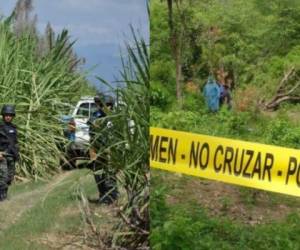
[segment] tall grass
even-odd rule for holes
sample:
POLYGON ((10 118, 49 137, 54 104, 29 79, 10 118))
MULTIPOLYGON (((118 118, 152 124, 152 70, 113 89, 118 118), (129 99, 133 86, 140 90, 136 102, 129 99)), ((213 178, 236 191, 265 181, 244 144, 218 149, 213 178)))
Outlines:
MULTIPOLYGON (((124 155, 123 160, 120 167, 122 175, 122 183, 126 190, 127 194, 127 202, 120 213, 124 221, 119 228, 126 228, 129 233, 134 233, 125 239, 126 245, 130 242, 132 248, 140 248, 148 246, 149 225, 149 181, 150 175, 148 158, 149 112, 149 86, 150 78, 149 74, 150 60, 149 52, 145 42, 142 38, 138 39, 132 29, 134 41, 134 46, 127 45, 127 49, 129 56, 128 64, 123 63, 122 79, 126 84, 127 88, 123 89, 120 94, 121 98, 126 104, 127 108, 123 112, 123 120, 127 133, 125 137, 126 141, 127 151, 124 155), (132 136, 132 130, 128 121, 129 119, 134 121, 134 132, 132 136)), ((117 151, 114 158, 117 162, 117 151)))
MULTIPOLYGON (((145 249, 149 247, 148 241, 149 229, 149 215, 148 211, 149 203, 149 181, 150 175, 148 157, 149 112, 149 69, 150 61, 148 48, 144 40, 138 37, 132 28, 133 40, 133 45, 127 44, 127 57, 122 59, 122 68, 120 81, 124 87, 115 91, 120 104, 115 112, 108 117, 113 123, 113 130, 112 139, 109 146, 110 152, 110 167, 118 172, 118 182, 120 186, 126 190, 125 204, 119 209, 120 222, 117 226, 112 242, 113 246, 122 246, 128 249, 145 249)), ((108 132, 99 129, 97 132, 101 139, 101 133, 108 132)), ((100 155, 105 149, 99 147, 98 152, 100 155)))
POLYGON ((12 32, 12 24, 8 21, 0 21, 0 85, 1 89, 0 94, 0 105, 7 103, 11 103, 16 105, 17 116, 14 122, 18 128, 21 159, 18 165, 18 170, 19 174, 36 178, 52 172, 56 170, 58 166, 58 158, 59 152, 56 145, 58 141, 62 140, 61 129, 58 123, 58 115, 64 112, 64 103, 69 103, 73 100, 79 98, 81 85, 86 85, 83 76, 73 71, 72 66, 73 62, 68 54, 74 44, 69 42, 69 36, 67 31, 65 30, 57 37, 52 48, 43 55, 39 55, 38 50, 39 37, 25 33, 18 37, 12 32))

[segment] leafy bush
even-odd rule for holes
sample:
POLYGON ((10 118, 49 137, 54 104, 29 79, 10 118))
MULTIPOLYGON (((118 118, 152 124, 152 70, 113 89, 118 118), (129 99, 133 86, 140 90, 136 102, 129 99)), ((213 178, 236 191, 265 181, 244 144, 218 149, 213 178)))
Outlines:
MULTIPOLYGON (((118 172, 117 178, 120 185, 127 192, 124 196, 123 204, 117 213, 120 217, 112 241, 113 248, 126 247, 126 249, 144 249, 149 245, 148 240, 150 222, 149 219, 149 181, 150 176, 148 151, 149 133, 149 85, 150 80, 149 73, 150 60, 149 55, 149 49, 142 38, 138 38, 132 28, 134 43, 133 45, 126 44, 128 54, 128 58, 122 58, 123 65, 120 82, 124 83, 124 88, 118 90, 118 96, 124 105, 119 105, 116 111, 105 117, 112 121, 112 127, 109 146, 105 147, 100 143, 96 146, 97 154, 102 155, 104 150, 109 150, 109 169, 118 172)), ((102 138, 103 134, 109 133, 106 126, 95 129, 96 134, 95 138, 102 138)))
POLYGON ((175 75, 173 71, 174 64, 170 61, 162 60, 164 61, 159 60, 152 63, 151 61, 150 73, 151 75, 151 81, 157 81, 159 78, 159 80, 163 85, 167 86, 170 84, 175 82, 175 75))
POLYGON ((203 106, 205 106, 204 100, 203 96, 198 94, 199 93, 187 93, 189 94, 185 94, 183 104, 183 109, 186 110, 197 112, 202 109, 203 106))
POLYGON ((177 111, 165 113, 160 112, 158 109, 155 109, 151 108, 150 114, 151 120, 151 124, 154 126, 171 129, 178 130, 189 131, 193 131, 200 125, 198 124, 205 118, 198 113, 197 113, 189 111, 177 111))
POLYGON ((168 92, 163 86, 159 84, 155 84, 155 82, 151 82, 150 91, 150 105, 159 107, 164 110, 171 101, 171 96, 168 92))
POLYGON ((239 112, 241 113, 229 111, 225 108, 222 108, 217 115, 217 119, 219 130, 220 131, 225 135, 241 135, 247 132, 247 127, 249 119, 250 118, 249 113, 245 112, 239 112))
POLYGON ((290 122, 289 123, 287 118, 283 118, 281 119, 277 119, 271 123, 270 123, 265 132, 266 133, 265 137, 266 137, 268 143, 276 145, 283 146, 298 148, 300 144, 300 129, 294 125, 293 126, 290 122))

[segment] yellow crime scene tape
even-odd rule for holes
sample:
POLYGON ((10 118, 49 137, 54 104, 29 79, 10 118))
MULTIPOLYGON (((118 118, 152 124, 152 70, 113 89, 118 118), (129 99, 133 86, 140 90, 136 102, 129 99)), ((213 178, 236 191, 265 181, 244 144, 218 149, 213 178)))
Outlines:
POLYGON ((297 196, 300 196, 300 150, 236 140, 177 131, 150 127, 150 165, 151 167, 210 179, 255 188, 297 196))

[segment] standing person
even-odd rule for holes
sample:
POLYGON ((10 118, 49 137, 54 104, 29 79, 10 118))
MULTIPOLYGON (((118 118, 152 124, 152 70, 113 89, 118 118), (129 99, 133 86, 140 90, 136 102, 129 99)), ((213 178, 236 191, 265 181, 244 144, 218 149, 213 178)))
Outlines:
POLYGON ((19 152, 17 136, 17 131, 16 127, 12 122, 12 121, 16 114, 15 111, 15 107, 12 105, 3 105, 1 112, 3 121, 0 125, 0 170, 1 174, 0 179, 1 179, 0 184, 0 201, 7 199, 8 188, 11 184, 14 178, 15 172, 15 163, 19 158, 19 152))
POLYGON ((224 87, 225 87, 224 89, 224 93, 222 102, 227 105, 227 108, 230 109, 232 108, 231 99, 231 97, 230 88, 228 84, 225 84, 224 87))
POLYGON ((231 93, 230 88, 232 81, 231 79, 227 79, 225 84, 224 85, 223 91, 221 93, 220 101, 220 105, 226 104, 228 109, 230 110, 232 107, 231 93))
POLYGON ((218 81, 218 85, 220 89, 220 93, 219 104, 220 107, 223 105, 224 101, 225 88, 224 84, 223 84, 219 82, 218 81))
POLYGON ((204 87, 204 95, 206 102, 207 105, 210 111, 215 112, 217 112, 219 109, 219 104, 221 92, 220 88, 212 76, 209 76, 208 80, 205 86, 204 87))
MULTIPOLYGON (((95 200, 90 199, 89 201, 95 203, 99 203, 110 204, 117 199, 118 193, 116 185, 116 178, 113 170, 110 169, 109 162, 110 155, 109 154, 110 139, 111 133, 113 126, 112 122, 108 118, 106 112, 104 112, 104 106, 102 101, 100 97, 96 96, 94 99, 96 105, 98 109, 93 113, 91 118, 88 122, 90 126, 90 142, 91 146, 90 151, 90 158, 92 161, 91 165, 94 173, 94 177, 96 182, 99 194, 99 198, 95 200)), ((113 107, 113 102, 110 98, 106 103, 107 111, 110 112, 113 107)))

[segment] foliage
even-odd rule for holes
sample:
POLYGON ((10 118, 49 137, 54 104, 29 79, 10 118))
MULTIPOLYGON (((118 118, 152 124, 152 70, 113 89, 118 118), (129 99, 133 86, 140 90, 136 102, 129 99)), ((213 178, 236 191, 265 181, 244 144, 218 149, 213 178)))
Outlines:
MULTIPOLYGON (((184 42, 185 48, 182 56, 183 66, 183 78, 185 82, 191 79, 202 82, 208 75, 210 71, 214 73, 222 68, 233 81, 235 87, 250 85, 257 89, 260 95, 255 98, 257 103, 258 98, 269 97, 274 93, 277 84, 287 70, 293 66, 299 69, 299 47, 300 37, 298 32, 300 17, 299 13, 300 5, 299 1, 294 0, 274 1, 268 6, 261 1, 251 0, 246 2, 241 0, 219 1, 212 0, 208 1, 181 1, 180 9, 181 17, 176 11, 174 15, 175 25, 184 25, 184 42), (184 20, 184 24, 178 23, 184 20)), ((173 95, 175 92, 175 64, 171 72, 169 67, 172 63, 169 35, 167 8, 166 1, 154 0, 151 4, 151 50, 153 73, 151 70, 151 82, 163 84, 173 95), (172 78, 163 77, 164 73, 172 78)))
POLYGON ((197 93, 187 93, 184 95, 183 108, 185 110, 195 111, 197 112, 199 110, 205 105, 204 102, 205 101, 204 98, 197 93))
POLYGON ((156 106, 161 108, 164 109, 167 107, 170 102, 171 96, 165 88, 159 84, 151 83, 150 92, 150 105, 152 106, 156 106))
POLYGON ((287 121, 289 119, 278 119, 268 126, 266 130, 267 131, 267 135, 266 135, 268 143, 270 143, 276 145, 298 148, 300 143, 300 131, 299 127, 294 125, 287 121))
POLYGON ((281 222, 274 222, 269 224, 253 226, 230 222, 228 219, 214 218, 210 218, 203 209, 193 205, 186 206, 182 205, 176 205, 170 206, 166 204, 165 198, 166 192, 163 191, 163 185, 157 183, 156 190, 151 198, 151 228, 152 232, 150 238, 151 249, 157 250, 180 249, 190 250, 199 249, 270 249, 296 249, 300 246, 297 238, 300 231, 298 226, 300 222, 300 218, 298 214, 292 214, 281 222), (156 209, 161 206, 163 209, 156 209))
MULTIPOLYGON (((119 246, 126 247, 130 249, 141 249, 148 246, 149 222, 148 206, 149 204, 149 176, 148 149, 149 113, 149 53, 148 48, 145 42, 142 38, 137 37, 135 31, 132 29, 134 41, 134 45, 130 45, 126 44, 128 54, 128 58, 122 58, 123 65, 120 82, 124 83, 124 88, 118 90, 118 96, 120 103, 114 112, 110 113, 107 119, 111 120, 113 125, 109 144, 108 148, 100 147, 97 148, 97 153, 102 154, 104 150, 110 150, 110 163, 109 167, 118 173, 118 181, 120 186, 126 190, 126 198, 125 203, 119 211, 120 220, 117 226, 112 243, 114 247, 119 246)), ((96 131, 96 137, 100 138, 110 131, 99 128, 96 131)))
POLYGON ((151 126, 154 126, 171 129, 198 133, 210 135, 240 138, 244 136, 249 133, 248 128, 249 122, 251 118, 250 114, 246 112, 238 113, 229 111, 225 108, 221 109, 221 111, 217 114, 211 114, 203 112, 188 111, 184 110, 174 111, 166 113, 161 112, 159 109, 151 108, 150 115, 150 120, 151 126))
MULTIPOLYGON (((174 101, 163 109, 152 106, 150 112, 150 125, 154 126, 203 134, 233 138, 295 148, 299 148, 300 141, 299 120, 299 105, 283 104, 278 111, 269 114, 260 110, 262 100, 272 98, 278 89, 278 84, 291 69, 295 69, 295 79, 288 81, 289 90, 298 83, 300 58, 299 45, 300 2, 296 0, 277 0, 269 2, 254 0, 245 1, 241 0, 207 0, 203 1, 181 1, 181 13, 184 17, 175 16, 176 25, 185 25, 184 39, 185 49, 182 56, 183 68, 183 80, 186 88, 190 81, 201 87, 211 72, 220 80, 233 80, 232 88, 233 106, 232 111, 223 106, 218 113, 209 113, 200 93, 185 93, 182 109, 174 101), (223 72, 224 78, 220 77, 223 72)), ((170 190, 165 191, 163 184, 154 182, 152 190, 156 190, 151 200, 151 233, 150 238, 152 249, 296 249, 300 248, 298 238, 300 219, 298 214, 294 214, 280 222, 252 226, 244 225, 225 219, 211 218, 200 208, 190 204, 173 205, 171 199, 166 202, 163 198, 170 190)), ((172 63, 168 24, 167 6, 166 1, 152 0, 151 5, 151 64, 155 66, 151 74, 151 83, 158 89, 160 85, 175 97, 175 64, 170 71, 172 63)), ((239 193, 248 204, 255 205, 255 193, 260 191, 246 190, 240 189, 239 193)), ((229 201, 224 198, 222 209, 226 210, 229 201)), ((299 94, 299 85, 294 93, 299 94)))
POLYGON ((48 53, 41 57, 36 53, 38 44, 35 36, 25 33, 19 34, 18 38, 11 30, 11 24, 9 20, 2 20, 0 24, 0 60, 1 64, 0 75, 0 81, 2 90, 0 94, 1 104, 8 103, 16 104, 17 115, 15 121, 18 127, 21 153, 21 160, 18 165, 18 173, 22 175, 29 176, 36 178, 50 173, 54 171, 59 167, 58 158, 59 152, 57 148, 57 143, 64 139, 61 135, 61 128, 58 123, 58 116, 65 111, 65 103, 70 103, 80 97, 80 90, 84 85, 88 90, 88 86, 83 76, 78 73, 70 71, 71 59, 66 55, 72 47, 73 43, 69 43, 69 36, 66 30, 57 36, 52 49, 48 53))

